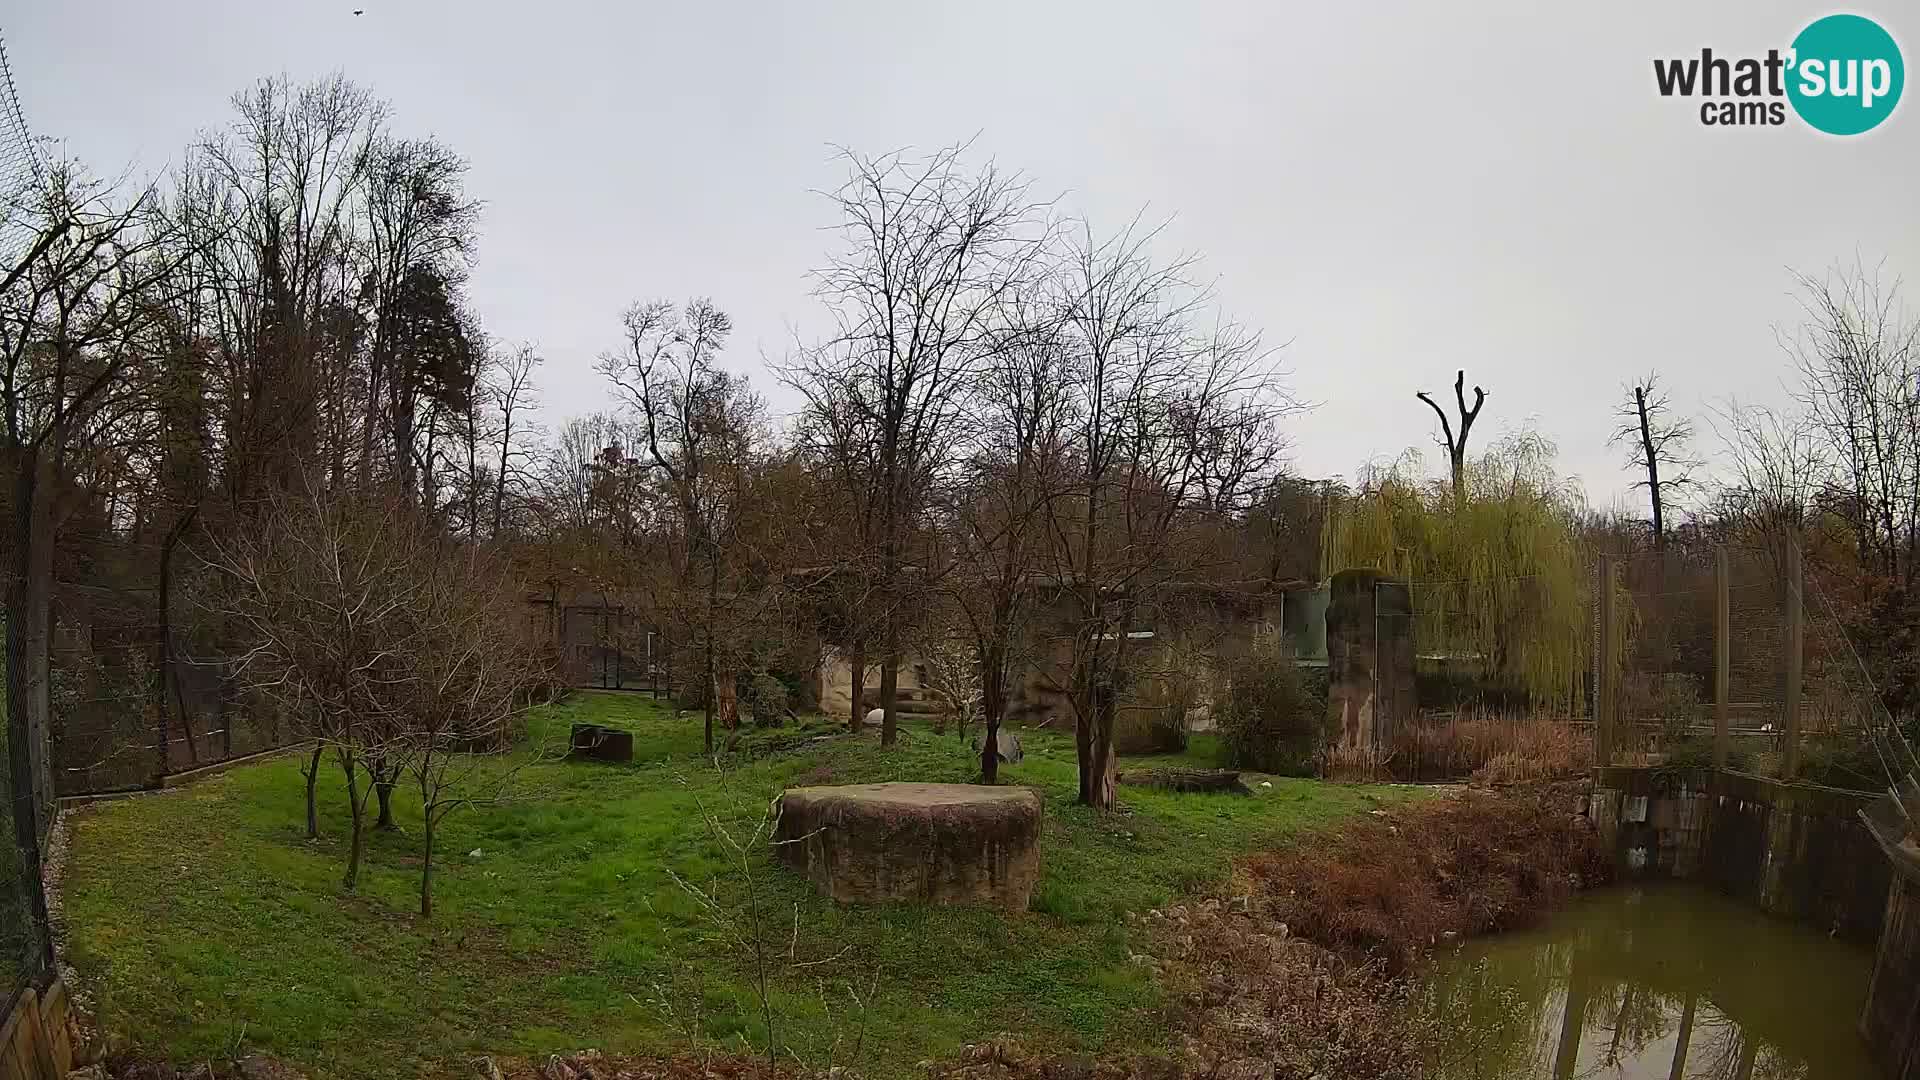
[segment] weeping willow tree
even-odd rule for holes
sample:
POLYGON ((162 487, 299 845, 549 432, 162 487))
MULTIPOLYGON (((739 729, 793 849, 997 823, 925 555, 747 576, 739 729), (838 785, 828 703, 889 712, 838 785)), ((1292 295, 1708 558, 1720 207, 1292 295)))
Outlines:
POLYGON ((1589 601, 1589 564, 1575 525, 1583 500, 1573 482, 1554 473, 1554 445, 1534 433, 1505 437, 1467 467, 1465 501, 1456 501, 1451 482, 1427 477, 1418 453, 1411 451, 1392 466, 1373 473, 1329 518, 1323 550, 1328 574, 1351 568, 1373 568, 1411 582, 1416 652, 1425 657, 1443 656, 1524 694, 1539 707, 1574 708, 1581 702, 1593 616, 1589 601))

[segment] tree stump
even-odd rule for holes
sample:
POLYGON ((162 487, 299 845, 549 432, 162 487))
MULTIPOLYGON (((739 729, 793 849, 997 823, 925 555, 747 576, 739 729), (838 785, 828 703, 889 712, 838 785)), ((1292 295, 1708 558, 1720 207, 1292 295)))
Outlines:
POLYGON ((775 841, 778 857, 808 877, 820 892, 841 903, 902 901, 944 905, 992 906, 1012 911, 1026 910, 1039 873, 1040 796, 1029 789, 956 784, 885 783, 788 789, 781 798, 775 841))

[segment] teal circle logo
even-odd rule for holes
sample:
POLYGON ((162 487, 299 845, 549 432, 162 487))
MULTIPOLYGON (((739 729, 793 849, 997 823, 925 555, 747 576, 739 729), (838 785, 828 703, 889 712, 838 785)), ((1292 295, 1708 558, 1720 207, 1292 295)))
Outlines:
POLYGON ((1904 67, 1898 46, 1890 34, 1873 20, 1853 14, 1834 14, 1811 23, 1793 40, 1787 91, 1790 103, 1803 120, 1816 129, 1832 135, 1856 135, 1882 124, 1898 104, 1904 84, 1904 67))

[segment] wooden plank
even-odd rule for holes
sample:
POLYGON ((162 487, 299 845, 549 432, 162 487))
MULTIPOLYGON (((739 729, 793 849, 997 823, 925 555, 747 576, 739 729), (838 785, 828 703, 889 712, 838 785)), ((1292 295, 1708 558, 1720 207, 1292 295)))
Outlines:
POLYGON ((1713 744, 1713 764, 1716 769, 1726 769, 1730 752, 1730 597, 1730 577, 1728 553, 1723 545, 1716 553, 1715 594, 1715 710, 1713 744))
POLYGON ((24 1052, 23 1057, 32 1070, 32 1075, 43 1077, 47 1080, 62 1080, 65 1072, 56 1072, 55 1061, 41 1023, 41 1010, 36 1004, 23 1019, 22 1028, 25 1037, 22 1043, 24 1052))
POLYGON ((55 1077, 64 1077, 72 1070, 74 1057, 69 1023, 70 995, 63 980, 56 978, 43 997, 39 1011, 43 1040, 49 1049, 55 1077))
POLYGON ((0 1080, 44 1080, 30 1071, 21 1050, 18 1040, 13 1040, 0 1047, 0 1080))
POLYGON ((45 1080, 32 1066, 33 1059, 27 1045, 30 1018, 36 1023, 31 1026, 37 1027, 37 995, 28 987, 15 1001, 13 1010, 0 1025, 0 1080, 45 1080))

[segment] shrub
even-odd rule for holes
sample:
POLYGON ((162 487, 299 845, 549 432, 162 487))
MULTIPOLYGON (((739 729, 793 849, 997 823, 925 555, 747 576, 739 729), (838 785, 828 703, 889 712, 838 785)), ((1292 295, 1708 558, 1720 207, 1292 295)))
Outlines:
MULTIPOLYGON (((1696 733, 1669 745, 1662 762, 1663 767, 1670 769, 1705 769, 1713 766, 1713 736, 1696 733)), ((1755 756, 1751 749, 1737 739, 1730 742, 1728 758, 1728 768, 1735 771, 1752 771, 1755 756)))
POLYGON ((1812 739, 1803 741, 1798 779, 1814 784, 1857 791, 1884 791, 1889 785, 1888 769, 1866 738, 1848 738, 1842 740, 1812 739))
MULTIPOLYGON (((1888 786, 1887 771, 1870 742, 1863 738, 1833 739, 1812 738, 1802 741, 1798 781, 1856 791, 1882 791, 1888 786)), ((1731 742, 1728 763, 1729 769, 1775 778, 1784 775, 1784 758, 1776 742, 1735 738, 1731 742)), ((1712 763, 1712 737, 1701 734, 1670 749, 1663 763, 1670 767, 1710 767, 1712 763)))
POLYGON ((1217 725, 1231 765, 1280 775, 1311 775, 1325 742, 1325 697, 1311 693, 1292 659, 1261 651, 1233 662, 1227 666, 1228 685, 1216 707, 1217 725))
POLYGON ((739 703, 742 710, 751 716, 758 726, 774 726, 783 722, 788 712, 789 693, 787 688, 779 679, 768 673, 760 672, 751 675, 744 680, 739 692, 739 703))

